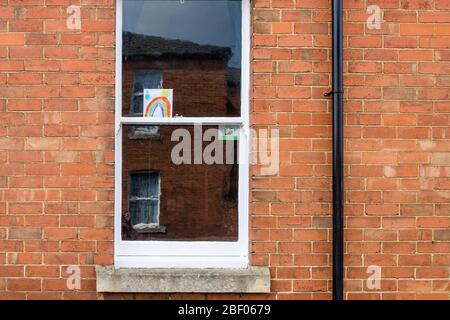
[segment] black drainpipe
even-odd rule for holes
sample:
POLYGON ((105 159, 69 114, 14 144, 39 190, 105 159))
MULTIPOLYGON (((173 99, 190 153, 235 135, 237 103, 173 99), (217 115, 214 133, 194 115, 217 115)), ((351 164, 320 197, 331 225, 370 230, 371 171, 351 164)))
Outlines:
POLYGON ((343 41, 343 17, 342 0, 332 0, 332 58, 333 62, 332 87, 332 92, 327 93, 326 96, 333 96, 333 179, 333 258, 333 300, 343 300, 343 296, 344 264, 343 260, 344 252, 343 229, 343 192, 344 188, 343 181, 343 82, 343 51, 342 47, 343 41))

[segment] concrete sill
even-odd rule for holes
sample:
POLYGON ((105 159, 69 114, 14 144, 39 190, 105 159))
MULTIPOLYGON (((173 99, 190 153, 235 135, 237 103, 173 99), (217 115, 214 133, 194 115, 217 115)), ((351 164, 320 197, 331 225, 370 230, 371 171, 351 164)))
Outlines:
POLYGON ((97 292, 145 293, 257 293, 270 293, 270 276, 269 269, 264 267, 250 267, 246 269, 169 269, 123 268, 117 269, 112 266, 96 266, 97 282, 97 292))

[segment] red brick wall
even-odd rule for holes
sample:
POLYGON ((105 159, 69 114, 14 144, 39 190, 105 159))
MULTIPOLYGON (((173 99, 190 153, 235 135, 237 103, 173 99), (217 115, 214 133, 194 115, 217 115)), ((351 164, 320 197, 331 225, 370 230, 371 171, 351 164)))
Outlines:
POLYGON ((113 264, 113 235, 114 103, 114 27, 114 1, 82 1, 82 31, 68 30, 66 26, 66 9, 69 4, 80 4, 80 1, 46 1, 42 0, 6 1, 0 2, 0 120, 0 187, 0 297, 4 299, 65 298, 96 298, 94 264, 113 264), (81 265, 81 291, 66 290, 66 265, 81 265))
MULTIPOLYGON (((66 1, 22 0, 0 0, 0 286, 0 298, 96 298, 94 265, 113 263, 112 221, 113 217, 114 25, 114 2, 110 0, 92 0, 70 3, 82 5, 82 32, 66 30, 66 1), (66 289, 66 265, 82 265, 81 291, 66 289)), ((449 298, 450 232, 449 224, 450 206, 450 122, 450 2, 446 0, 423 0, 365 1, 345 1, 345 78, 346 154, 346 297, 383 299, 400 298, 449 298), (384 17, 381 30, 368 30, 366 9, 371 3, 381 6, 384 17), (382 290, 368 290, 365 285, 368 265, 382 266, 382 290)), ((330 100, 322 96, 330 87, 330 0, 253 0, 252 5, 252 125, 280 128, 280 173, 274 177, 254 176, 251 183, 251 264, 271 267, 273 293, 258 298, 330 299, 331 295, 331 230, 330 225, 331 127, 330 100)), ((188 295, 113 295, 106 298, 118 298, 193 297, 188 295)), ((195 298, 216 298, 222 295, 196 295, 195 298)))
MULTIPOLYGON (((345 235, 346 297, 351 299, 362 298, 380 299, 403 298, 449 298, 450 231, 449 227, 450 203, 449 167, 450 163, 450 77, 450 1, 414 1, 345 1, 345 109, 346 231, 345 235), (366 7, 372 4, 381 6, 384 17, 380 30, 368 30, 366 7), (382 267, 381 290, 370 291, 366 288, 367 268, 370 264, 382 267)), ((278 177, 253 179, 253 199, 252 208, 254 264, 271 266, 273 276, 272 289, 279 292, 278 298, 330 298, 331 285, 330 166, 331 104, 323 96, 330 86, 330 1, 256 1, 254 5, 253 99, 253 124, 279 123, 282 131, 280 173, 278 177)))

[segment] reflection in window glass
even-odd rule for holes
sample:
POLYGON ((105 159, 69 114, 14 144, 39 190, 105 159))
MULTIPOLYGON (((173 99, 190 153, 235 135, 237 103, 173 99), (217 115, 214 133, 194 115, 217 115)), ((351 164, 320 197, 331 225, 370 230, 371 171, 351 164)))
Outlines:
POLYGON ((122 182, 122 240, 166 240, 195 241, 237 241, 238 233, 238 146, 239 140, 228 140, 222 136, 218 126, 174 126, 164 125, 158 126, 159 140, 148 137, 136 138, 133 134, 133 125, 124 125, 122 137, 123 141, 122 182), (158 224, 161 228, 156 232, 150 228, 145 229, 133 227, 138 223, 150 224, 156 222, 155 211, 159 204, 158 224))
POLYGON ((140 116, 142 112, 142 101, 139 95, 141 90, 158 88, 173 89, 173 115, 188 117, 235 117, 240 115, 241 57, 241 1, 228 0, 224 1, 171 1, 125 0, 123 10, 122 58, 123 70, 123 105, 122 115, 127 116, 140 116))
POLYGON ((157 226, 159 221, 159 200, 160 192, 159 173, 155 172, 135 172, 130 174, 129 212, 131 224, 134 229, 139 231, 145 228, 157 226))
POLYGON ((135 70, 133 76, 133 86, 132 91, 131 104, 129 114, 135 116, 142 116, 143 94, 144 88, 162 88, 162 74, 160 71, 148 70, 135 70))

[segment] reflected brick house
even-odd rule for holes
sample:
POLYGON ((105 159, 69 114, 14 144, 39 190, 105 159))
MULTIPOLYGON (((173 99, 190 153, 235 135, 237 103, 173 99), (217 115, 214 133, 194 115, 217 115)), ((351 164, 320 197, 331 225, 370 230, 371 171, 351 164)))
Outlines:
MULTIPOLYGON (((160 222, 165 232, 140 234, 133 229, 129 220, 124 225, 126 239, 144 240, 164 238, 175 240, 190 240, 237 239, 237 165, 175 165, 171 160, 171 151, 178 141, 171 141, 173 131, 177 129, 169 126, 157 126, 154 133, 139 133, 139 129, 146 130, 141 126, 126 126, 123 133, 123 212, 129 217, 129 178, 131 173, 156 171, 161 179, 160 222)), ((153 77, 147 87, 155 83, 155 87, 173 88, 174 92, 173 102, 174 108, 173 113, 179 116, 203 116, 210 113, 219 116, 234 115, 239 113, 239 95, 230 95, 239 85, 228 72, 227 63, 232 54, 229 48, 198 44, 190 42, 136 34, 126 32, 123 39, 125 58, 123 62, 123 115, 138 113, 142 117, 142 91, 138 92, 134 91, 133 82, 147 80, 135 78, 141 71, 148 77, 153 77), (137 93, 141 99, 133 100, 132 95, 137 93), (200 98, 192 92, 204 92, 200 98)), ((192 126, 181 128, 189 131, 194 140, 194 130, 192 126)), ((192 141, 192 164, 194 155, 194 141, 192 141)), ((205 127, 201 131, 201 135, 209 128, 205 127)))

